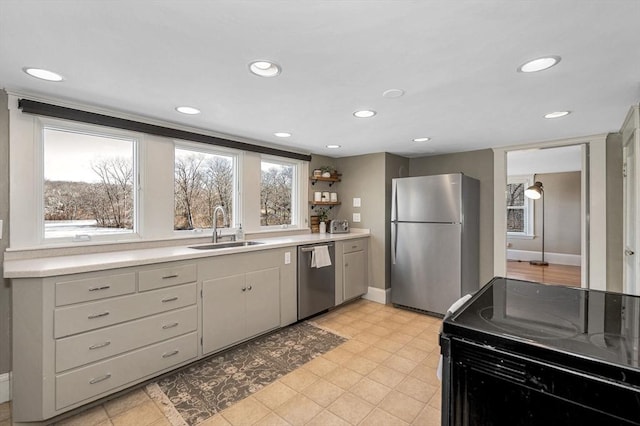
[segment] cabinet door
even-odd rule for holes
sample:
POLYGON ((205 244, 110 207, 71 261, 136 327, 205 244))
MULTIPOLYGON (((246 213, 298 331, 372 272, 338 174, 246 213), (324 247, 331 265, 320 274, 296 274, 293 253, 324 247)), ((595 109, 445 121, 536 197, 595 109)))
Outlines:
POLYGON ((202 316, 203 354, 209 353, 227 346, 244 339, 246 326, 245 319, 245 298, 246 290, 244 273, 221 278, 204 281, 202 285, 203 290, 202 299, 203 312, 202 316))
POLYGON ((365 258, 365 251, 357 251, 349 253, 343 255, 344 277, 343 281, 344 285, 344 300, 348 300, 367 293, 367 274, 365 258))
POLYGON ((279 286, 280 278, 280 273, 279 268, 271 268, 246 274, 246 322, 247 326, 246 337, 251 337, 280 326, 280 290, 279 286))

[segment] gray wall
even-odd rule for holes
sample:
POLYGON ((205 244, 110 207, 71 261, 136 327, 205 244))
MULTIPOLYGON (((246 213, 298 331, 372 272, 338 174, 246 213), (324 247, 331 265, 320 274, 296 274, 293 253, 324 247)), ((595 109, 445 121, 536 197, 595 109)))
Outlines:
POLYGON ((338 196, 342 202, 337 219, 348 219, 352 227, 359 228, 367 228, 371 230, 369 264, 369 285, 376 288, 385 289, 388 285, 386 281, 386 244, 387 240, 385 214, 386 216, 385 183, 385 153, 338 158, 336 161, 337 172, 342 173, 342 180, 339 184, 338 196), (361 213, 361 223, 353 223, 353 213, 361 213), (353 207, 353 197, 361 198, 361 207, 353 207))
MULTIPOLYGON (((545 252, 581 255, 581 172, 565 172, 560 173, 535 174, 535 180, 542 182, 544 187, 545 219, 545 252)), ((511 249, 520 250, 541 251, 542 213, 542 204, 539 200, 534 202, 534 239, 506 238, 511 245, 511 249)))
POLYGON ((410 176, 419 176, 461 172, 480 181, 480 275, 479 279, 480 285, 486 284, 493 276, 493 236, 494 224, 493 203, 494 177, 493 150, 482 150, 417 158, 410 159, 410 176))
POLYGON ((4 254, 9 242, 9 124, 8 98, 6 92, 0 90, 0 218, 3 222, 2 237, 0 241, 0 374, 6 373, 11 370, 11 290, 9 280, 2 278, 3 274, 3 268, 4 254))
POLYGON ((606 144, 606 165, 607 181, 606 186, 607 194, 606 198, 607 208, 607 290, 619 292, 622 292, 623 288, 622 275, 623 277, 623 186, 622 167, 623 163, 622 142, 621 134, 615 133, 607 135, 606 144))

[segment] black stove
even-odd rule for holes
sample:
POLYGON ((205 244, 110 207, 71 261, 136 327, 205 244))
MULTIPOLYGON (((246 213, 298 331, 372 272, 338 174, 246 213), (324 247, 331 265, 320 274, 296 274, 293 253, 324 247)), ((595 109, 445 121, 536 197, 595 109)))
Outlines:
POLYGON ((444 319, 441 336, 441 345, 444 358, 443 381, 443 424, 489 424, 502 425, 571 424, 640 424, 640 297, 621 294, 542 284, 496 277, 453 314, 444 319))

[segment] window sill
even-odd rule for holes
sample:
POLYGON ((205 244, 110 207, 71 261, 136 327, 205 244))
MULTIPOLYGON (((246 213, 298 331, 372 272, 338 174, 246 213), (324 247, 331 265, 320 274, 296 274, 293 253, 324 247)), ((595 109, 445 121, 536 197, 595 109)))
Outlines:
POLYGON ((511 233, 507 233, 507 239, 517 239, 530 240, 535 238, 535 235, 525 234, 519 234, 511 233))

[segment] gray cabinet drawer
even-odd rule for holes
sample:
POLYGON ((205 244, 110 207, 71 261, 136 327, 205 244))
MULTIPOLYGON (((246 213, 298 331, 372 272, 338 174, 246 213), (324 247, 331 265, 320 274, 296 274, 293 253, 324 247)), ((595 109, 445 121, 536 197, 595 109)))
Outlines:
POLYGON ((367 241, 366 239, 357 239, 355 240, 347 240, 343 242, 343 248, 344 246, 343 252, 345 253, 349 253, 357 251, 362 251, 366 247, 367 241))
POLYGON ((55 382, 56 394, 56 409, 61 409, 68 406, 108 392, 113 389, 122 386, 189 360, 197 357, 197 332, 188 334, 100 362, 56 376, 55 382))
POLYGON ((187 265, 175 266, 155 269, 142 271, 139 272, 139 291, 144 291, 162 288, 186 283, 195 282, 197 277, 195 264, 189 264, 187 265))
POLYGON ((80 279, 56 282, 55 287, 55 305, 59 306, 95 300, 132 293, 135 292, 135 286, 136 280, 135 273, 130 273, 80 279))
POLYGON ((55 309, 54 318, 54 337, 59 338, 151 315, 191 305, 196 303, 196 283, 192 283, 149 292, 117 297, 106 300, 92 302, 55 309))
POLYGON ((197 306, 192 306, 113 326, 98 330, 56 340, 56 373, 97 361, 154 343, 197 330, 197 306))

